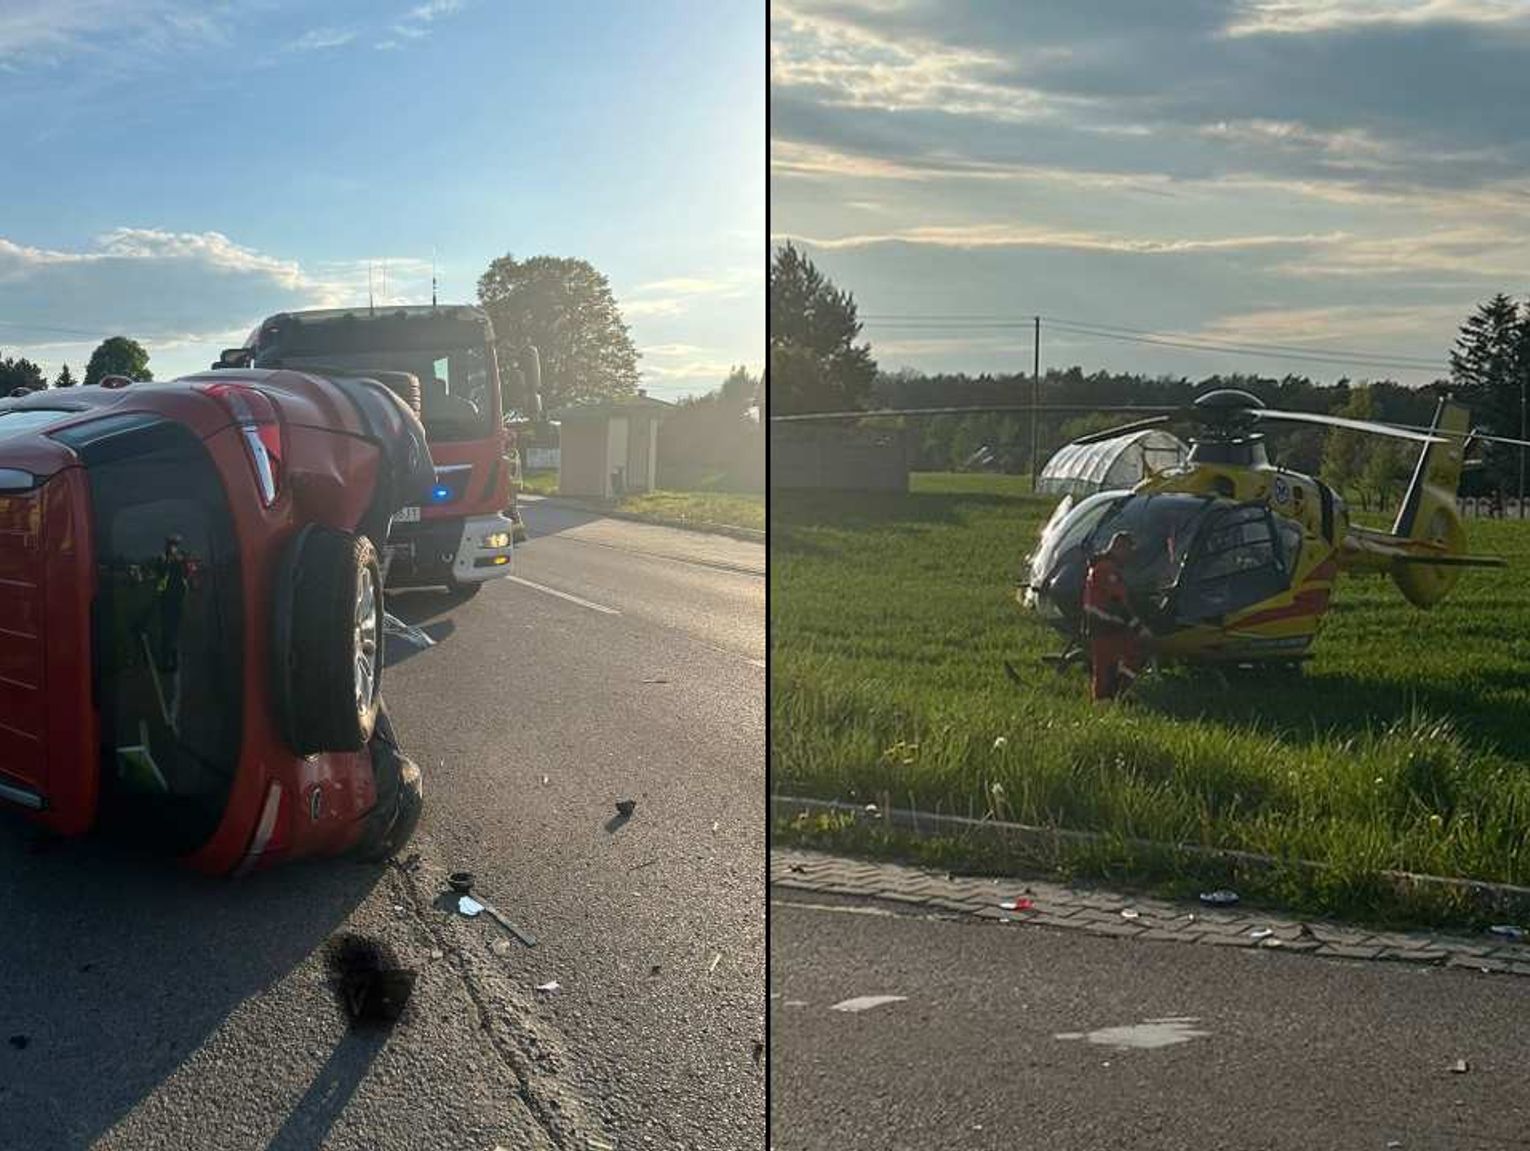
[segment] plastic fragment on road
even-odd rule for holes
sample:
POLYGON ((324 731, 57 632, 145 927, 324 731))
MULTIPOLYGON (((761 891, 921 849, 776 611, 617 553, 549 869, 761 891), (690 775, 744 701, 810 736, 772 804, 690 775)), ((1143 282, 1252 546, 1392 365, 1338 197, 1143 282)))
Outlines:
POLYGON ((1132 920, 1140 918, 1140 912, 1132 908, 1125 908, 1120 911, 1121 918, 1132 920))
POLYGON ((384 636, 394 636, 421 648, 435 647, 436 641, 421 629, 413 625, 406 623, 390 613, 384 613, 384 636))
POLYGON ((719 964, 722 957, 722 953, 718 952, 714 954, 707 970, 709 974, 713 973, 719 964))
POLYGON ((1007 745, 1007 738, 1001 735, 995 738, 993 745, 993 750, 998 751, 1003 750, 1007 745))
POLYGON ((1274 935, 1273 929, 1267 928, 1255 928, 1248 933, 1250 938, 1257 940, 1261 940, 1266 939, 1274 935))
POLYGON ((1457 1074, 1463 1074, 1468 1072, 1470 1068, 1467 1060, 1463 1059, 1457 1059, 1450 1067, 1451 1072, 1457 1074))
POLYGON ((623 817, 629 817, 634 813, 636 805, 636 801, 632 799, 620 799, 616 801, 616 809, 619 815, 623 817))
POLYGON ((1500 924, 1488 927, 1488 932, 1495 936, 1517 942, 1524 940, 1526 935, 1525 929, 1515 925, 1500 924))
POLYGON ((24 1034, 16 1034, 9 1037, 8 1043, 17 1050, 22 1050, 26 1048, 30 1041, 29 1037, 24 1034))
POLYGON ((535 990, 542 993, 551 994, 555 993, 562 989, 558 981, 554 980, 537 986, 536 985, 535 990))
POLYGON ((550 777, 544 774, 541 778, 541 786, 548 786, 550 783, 550 777))
POLYGON ((1226 889, 1219 889, 1214 891, 1201 893, 1199 898, 1202 903, 1211 906, 1229 906, 1237 904, 1240 898, 1236 892, 1226 889))
POLYGON ((1001 910, 1010 911, 1025 911, 1034 909, 1034 905, 1032 899, 1021 897, 1001 901, 998 905, 1001 910))
POLYGON ((483 905, 469 895, 461 895, 458 901, 458 910, 461 915, 471 918, 480 915, 484 909, 483 905))
POLYGON ((907 997, 899 995, 872 995, 857 997, 845 1000, 832 1006, 830 1010, 838 1012, 851 1013, 859 1013, 880 1006, 892 1003, 906 1001, 907 997))

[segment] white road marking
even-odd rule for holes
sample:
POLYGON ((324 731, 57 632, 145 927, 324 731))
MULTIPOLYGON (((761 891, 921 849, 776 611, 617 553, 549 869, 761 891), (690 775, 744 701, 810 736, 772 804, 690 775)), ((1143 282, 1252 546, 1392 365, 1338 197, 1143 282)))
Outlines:
POLYGON ((829 1010, 850 1013, 859 1013, 876 1007, 895 1002, 905 1001, 907 997, 896 995, 874 995, 858 997, 846 1000, 832 1006, 829 1010))
POLYGON ((1134 1025, 1105 1028, 1086 1033, 1072 1032, 1055 1034, 1054 1038, 1060 1040, 1073 1040, 1084 1039, 1093 1044, 1109 1046, 1119 1050, 1136 1049, 1154 1049, 1187 1042, 1191 1039, 1210 1036, 1210 1032, 1193 1029, 1190 1025, 1199 1021, 1196 1017, 1169 1017, 1150 1020, 1134 1025))
POLYGON ((829 905, 791 900, 771 900, 772 905, 806 910, 845 914, 853 914, 895 918, 900 917, 894 912, 884 908, 852 905, 829 905))
POLYGON ((559 598, 604 614, 617 615, 621 614, 619 609, 595 603, 556 589, 513 575, 504 577, 509 581, 559 598))

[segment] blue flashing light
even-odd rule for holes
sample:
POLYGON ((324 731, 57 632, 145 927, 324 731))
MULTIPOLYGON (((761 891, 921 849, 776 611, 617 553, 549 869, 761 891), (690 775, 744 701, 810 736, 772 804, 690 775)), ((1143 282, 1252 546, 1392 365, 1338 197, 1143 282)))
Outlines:
POLYGON ((451 488, 445 485, 436 485, 431 492, 431 498, 434 503, 443 503, 449 501, 452 497, 452 492, 451 488))

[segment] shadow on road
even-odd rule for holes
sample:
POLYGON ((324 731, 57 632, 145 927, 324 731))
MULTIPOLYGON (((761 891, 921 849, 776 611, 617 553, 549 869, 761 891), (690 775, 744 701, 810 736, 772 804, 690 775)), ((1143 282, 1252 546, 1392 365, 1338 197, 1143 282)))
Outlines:
POLYGON ((268 1146, 266 1151, 319 1151, 323 1146, 331 1128, 345 1108, 387 1039, 387 1033, 379 1029, 350 1031, 340 1042, 325 1065, 268 1146))
MULTIPOLYGON (((216 880, 178 869, 173 862, 138 856, 103 840, 44 840, 24 819, 0 815, 0 1023, 0 1072, 0 1146, 79 1149, 90 1146, 138 1105, 218 1032, 240 1005, 278 983, 325 943, 380 880, 381 870, 336 859, 275 869, 240 881, 216 880)), ((359 1039, 343 1043, 283 1130, 284 1147, 316 1147, 377 1049, 359 1039)), ((327 996, 322 1008, 342 1012, 338 1002, 327 996)))

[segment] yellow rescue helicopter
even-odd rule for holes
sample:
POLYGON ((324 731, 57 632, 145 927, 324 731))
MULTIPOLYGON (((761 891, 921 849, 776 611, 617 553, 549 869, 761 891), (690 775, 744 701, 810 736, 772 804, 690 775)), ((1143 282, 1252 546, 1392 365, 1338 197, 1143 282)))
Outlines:
POLYGON ((1251 393, 1230 388, 1203 393, 1189 408, 1166 412, 1073 441, 1089 444, 1169 423, 1191 424, 1190 450, 1183 463, 1149 474, 1129 491, 1101 491, 1076 502, 1066 496, 1044 527, 1023 571, 1018 599, 1073 642, 1057 660, 1065 664, 1078 657, 1083 588, 1089 561, 1119 531, 1130 532, 1136 545, 1124 571, 1129 601, 1147 629, 1142 641, 1143 655, 1161 660, 1244 665, 1297 664, 1307 658, 1342 571, 1388 574, 1404 597, 1418 608, 1429 608, 1448 595, 1464 567, 1504 567, 1502 558, 1469 555, 1455 497, 1468 451, 1475 441, 1524 442, 1471 431, 1468 408, 1442 398, 1429 428, 1405 427, 1310 413, 1272 410, 1251 393), (1321 480, 1279 467, 1269 460, 1263 428, 1283 424, 1315 424, 1417 442, 1421 452, 1390 532, 1355 525, 1340 495, 1321 480))

